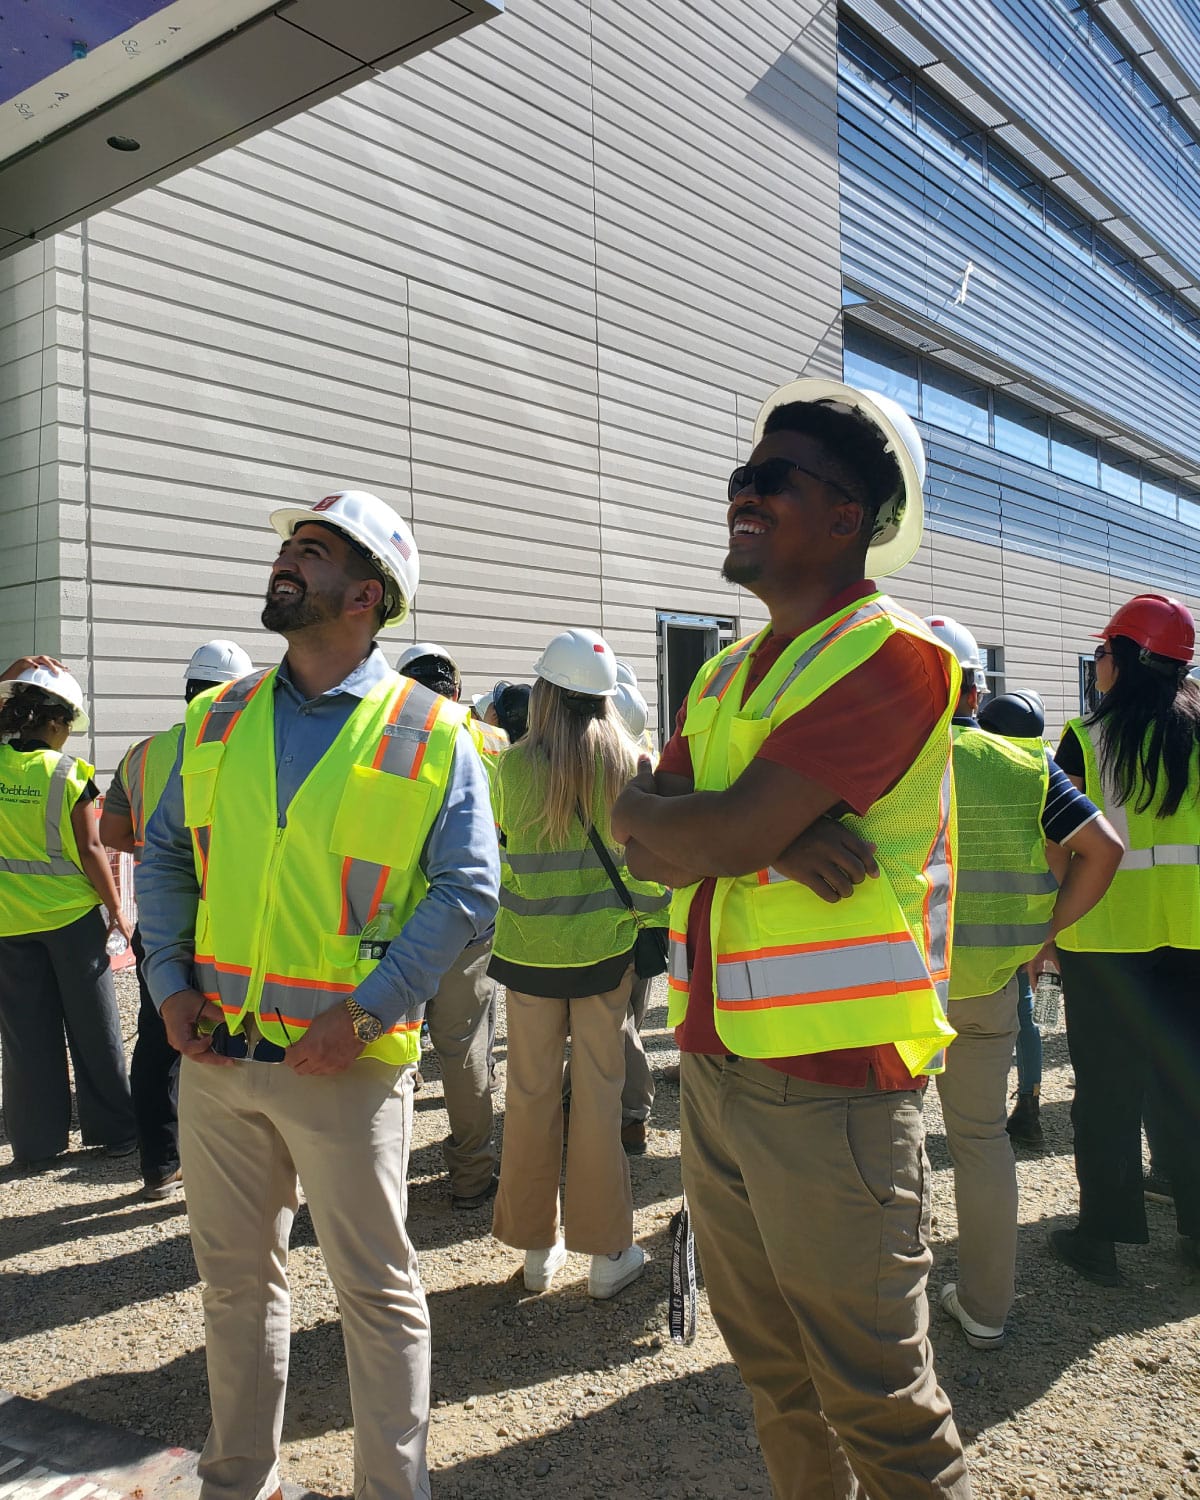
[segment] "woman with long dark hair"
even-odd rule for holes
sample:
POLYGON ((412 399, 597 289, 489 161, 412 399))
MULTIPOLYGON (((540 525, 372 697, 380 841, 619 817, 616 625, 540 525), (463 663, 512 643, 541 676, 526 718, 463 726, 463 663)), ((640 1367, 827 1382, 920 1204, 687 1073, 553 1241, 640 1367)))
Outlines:
POLYGON ((637 752, 610 705, 616 682, 615 658, 608 644, 592 631, 575 628, 552 639, 536 665, 527 736, 500 757, 493 785, 493 805, 502 843, 502 891, 489 973, 507 986, 508 1059, 504 1145, 493 1232, 500 1241, 525 1251, 524 1278, 527 1290, 546 1291, 571 1250, 590 1254, 589 1294, 610 1297, 642 1273, 645 1255, 634 1242, 629 1166, 621 1141, 621 1101, 625 1072, 624 1028, 635 973, 633 955, 641 918, 667 906, 664 889, 630 880, 621 847, 612 844, 611 806, 637 769, 637 752), (572 1103, 566 1167, 565 1212, 560 1222, 559 1199, 564 1123, 562 1099, 564 1048, 571 1036, 572 1103))
POLYGON ((103 920, 97 910, 103 902, 110 914, 108 929, 131 939, 131 927, 120 912, 117 892, 91 805, 97 795, 92 766, 63 752, 69 734, 88 727, 80 687, 70 673, 35 664, 0 682, 0 1045, 2 1049, 4 1118, 16 1165, 42 1164, 67 1149, 70 1123, 69 1044, 83 1144, 105 1146, 113 1156, 136 1150, 134 1119, 103 920))
POLYGON ((1051 1233, 1051 1249, 1083 1276, 1104 1286, 1121 1284, 1114 1244, 1149 1241, 1143 1195, 1141 1128, 1144 1093, 1154 1086, 1161 1124, 1163 1166, 1173 1187, 1181 1253, 1192 1265, 1200 1265, 1200 686, 1187 676, 1196 638, 1193 617, 1184 605, 1163 595, 1145 593, 1120 607, 1105 628, 1095 654, 1099 707, 1067 725, 1056 760, 1103 811, 1127 850, 1108 892, 1087 916, 1058 938, 1066 1006, 1068 1042, 1076 1079, 1072 1118, 1081 1207, 1077 1227, 1051 1233))

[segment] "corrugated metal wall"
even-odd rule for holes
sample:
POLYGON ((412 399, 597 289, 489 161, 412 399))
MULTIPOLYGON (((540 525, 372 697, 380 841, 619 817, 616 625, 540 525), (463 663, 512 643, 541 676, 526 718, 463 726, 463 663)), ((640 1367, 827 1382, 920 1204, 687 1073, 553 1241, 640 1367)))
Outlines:
POLYGON ((379 491, 413 520, 424 562, 415 633, 453 648, 476 690, 502 675, 527 677, 540 645, 565 624, 598 626, 637 665, 653 704, 657 609, 760 618, 759 606, 720 582, 725 482, 759 401, 774 384, 805 369, 840 369, 834 14, 809 0, 660 8, 600 0, 589 7, 525 0, 499 21, 88 222, 86 265, 97 757, 109 766, 130 738, 177 717, 180 670, 194 643, 216 633, 239 639, 264 663, 279 651, 255 626, 272 542, 262 525, 273 504, 318 497, 343 481, 379 491))

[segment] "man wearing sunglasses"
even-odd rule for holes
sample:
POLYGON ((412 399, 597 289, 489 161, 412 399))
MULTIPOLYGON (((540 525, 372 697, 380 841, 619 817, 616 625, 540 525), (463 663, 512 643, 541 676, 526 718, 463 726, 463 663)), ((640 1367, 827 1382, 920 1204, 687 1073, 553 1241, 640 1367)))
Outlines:
POLYGON ((727 580, 746 586, 769 609, 770 625, 702 667, 654 776, 647 763, 613 809, 613 834, 626 842, 630 872, 674 888, 669 1018, 681 1050, 682 1169, 712 1312, 753 1396, 758 1436, 775 1495, 800 1500, 970 1496, 961 1442, 935 1374, 928 1332, 928 1183, 920 1092, 953 1033, 944 1017, 952 889, 950 719, 958 698, 959 666, 918 619, 878 592, 866 575, 894 572, 915 554, 922 531, 923 446, 911 419, 891 400, 828 380, 804 379, 777 390, 760 412, 752 455, 729 479, 727 580))
POLYGON ((195 1255, 203 1286, 212 1424, 199 1465, 201 1500, 277 1500, 290 1327, 286 1250, 302 1184, 342 1315, 355 1433, 355 1494, 358 1500, 423 1500, 430 1495, 425 1450, 429 1410, 429 1317, 405 1218, 413 1084, 423 1007, 463 948, 490 930, 498 903, 498 855, 484 768, 451 703, 388 668, 374 636, 407 618, 419 576, 416 546, 404 519, 373 494, 341 490, 309 508, 285 508, 270 518, 282 541, 268 584, 262 622, 288 642, 281 665, 199 695, 188 707, 179 754, 148 827, 137 881, 147 985, 180 1055, 180 1147, 195 1255))

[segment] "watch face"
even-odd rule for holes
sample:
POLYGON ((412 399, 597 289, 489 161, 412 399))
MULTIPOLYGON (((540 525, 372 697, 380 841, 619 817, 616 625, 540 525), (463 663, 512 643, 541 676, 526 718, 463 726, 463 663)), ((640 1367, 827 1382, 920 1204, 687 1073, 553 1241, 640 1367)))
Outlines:
POLYGON ((383 1029, 381 1021, 376 1017, 368 1013, 363 1013, 355 1023, 355 1032, 359 1039, 365 1043, 371 1043, 382 1037, 383 1029))

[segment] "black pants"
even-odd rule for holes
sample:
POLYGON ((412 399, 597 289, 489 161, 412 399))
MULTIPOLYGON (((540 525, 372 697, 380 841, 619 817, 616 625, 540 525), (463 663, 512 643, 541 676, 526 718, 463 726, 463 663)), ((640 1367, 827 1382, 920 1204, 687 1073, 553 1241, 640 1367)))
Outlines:
POLYGON ((1179 1233, 1200 1237, 1200 952, 1165 948, 1142 954, 1060 952, 1065 997, 1068 1045, 1076 1080, 1072 1114, 1076 1168, 1080 1187, 1079 1229, 1096 1239, 1145 1244, 1149 1239, 1142 1187, 1141 1124, 1145 1091, 1155 1089, 1155 1145, 1173 1188, 1179 1233))
POLYGON ((139 929, 135 928, 132 945, 137 962, 137 975, 140 999, 137 1037, 131 1061, 130 1078, 143 1176, 149 1181, 160 1180, 174 1173, 179 1166, 177 1105, 180 1056, 169 1043, 165 1027, 147 989, 142 972, 145 955, 139 929))
POLYGON ((98 909, 58 930, 0 939, 0 1050, 3 1056, 3 1101, 5 1122, 15 1161, 32 1161, 52 1157, 64 1151, 69 1143, 70 1099, 67 1047, 73 1064, 79 1123, 84 1145, 113 1145, 134 1139, 135 1128, 111 967, 105 948, 105 926, 98 909))

